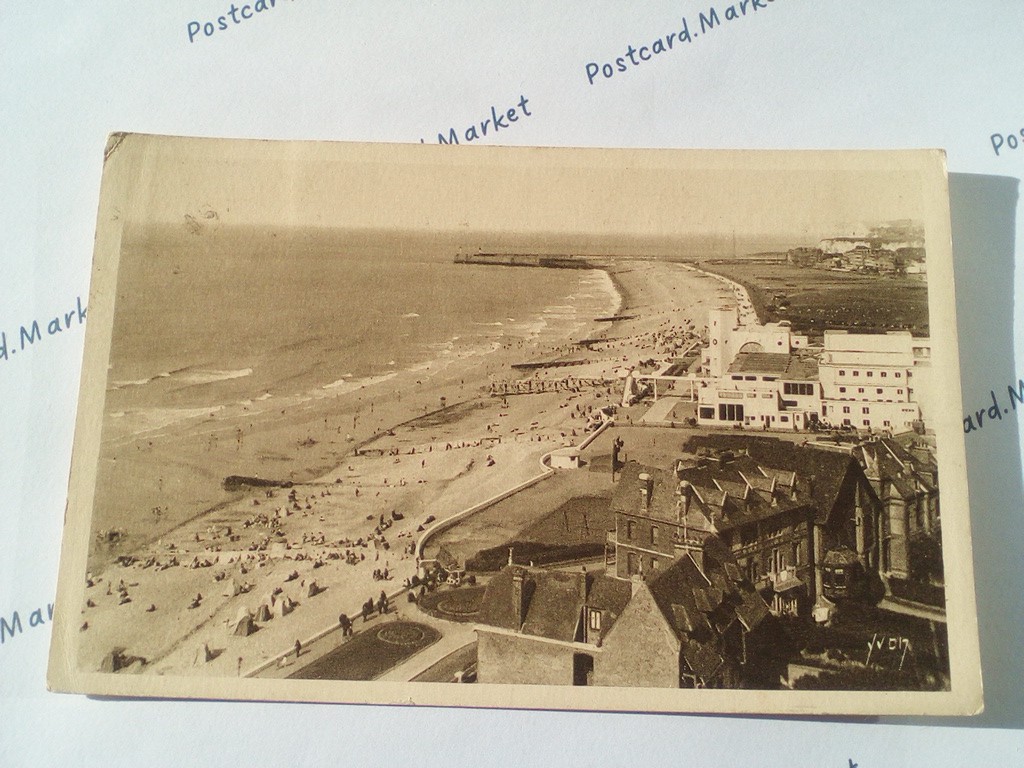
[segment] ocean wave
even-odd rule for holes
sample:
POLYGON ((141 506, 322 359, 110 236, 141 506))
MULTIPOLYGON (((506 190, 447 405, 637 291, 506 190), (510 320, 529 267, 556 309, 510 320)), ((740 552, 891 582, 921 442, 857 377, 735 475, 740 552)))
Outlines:
POLYGON ((323 386, 322 390, 330 390, 332 394, 342 394, 359 389, 363 387, 370 386, 388 381, 396 377, 398 372, 390 372, 390 373, 358 379, 343 378, 323 386))
POLYGON ((158 431, 183 422, 204 418, 208 418, 225 409, 224 405, 215 405, 204 407, 182 408, 145 408, 121 413, 120 417, 129 422, 131 433, 137 436, 158 431))
POLYGON ((409 313, 402 314, 400 318, 407 319, 419 318, 421 314, 414 312, 407 312, 409 313))

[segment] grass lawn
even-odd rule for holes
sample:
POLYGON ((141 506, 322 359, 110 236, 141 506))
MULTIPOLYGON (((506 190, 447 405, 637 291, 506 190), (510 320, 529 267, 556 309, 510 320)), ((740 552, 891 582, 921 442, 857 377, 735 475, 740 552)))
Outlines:
POLYGON ((461 622, 472 622, 476 620, 482 601, 485 590, 485 586, 469 586, 450 589, 445 589, 428 593, 419 598, 417 603, 420 609, 429 614, 443 620, 461 622))
POLYGON ((750 291, 753 304, 762 322, 790 321, 795 332, 820 335, 824 329, 844 329, 854 332, 878 332, 901 329, 911 330, 915 335, 926 335, 928 331, 927 283, 918 280, 841 272, 782 264, 737 261, 733 262, 701 263, 701 268, 736 280, 750 291), (779 309, 773 301, 775 294, 785 295, 787 309, 779 309))
POLYGON ((454 652, 438 662, 413 679, 413 682, 429 682, 454 683, 457 674, 471 668, 477 662, 477 644, 474 642, 454 652))
POLYGON ((390 621, 386 619, 381 623, 356 634, 341 646, 288 677, 295 679, 350 680, 373 680, 406 659, 440 639, 441 634, 432 627, 419 623, 404 621, 390 621))
POLYGON ((610 499, 605 496, 579 496, 568 499, 557 508, 523 528, 502 545, 481 550, 467 560, 467 569, 483 571, 499 570, 507 561, 509 548, 513 548, 513 556, 517 563, 532 562, 540 564, 599 556, 603 553, 607 531, 614 528, 614 517, 610 509, 610 499))

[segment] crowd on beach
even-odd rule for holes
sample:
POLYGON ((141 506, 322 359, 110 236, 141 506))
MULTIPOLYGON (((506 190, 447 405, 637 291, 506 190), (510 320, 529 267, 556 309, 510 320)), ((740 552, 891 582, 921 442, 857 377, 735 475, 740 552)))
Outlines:
MULTIPOLYGON (((395 509, 365 516, 365 531, 345 530, 337 538, 316 527, 329 528, 341 499, 355 499, 370 508, 383 493, 427 482, 422 476, 437 454, 464 450, 471 455, 465 465, 467 471, 478 465, 495 466, 504 454, 502 442, 570 441, 601 423, 616 400, 626 370, 642 364, 636 354, 673 355, 690 348, 707 334, 687 317, 667 310, 657 327, 647 323, 649 330, 615 337, 588 339, 586 345, 567 343, 545 352, 556 357, 585 356, 587 366, 578 376, 564 375, 564 368, 536 368, 524 379, 492 380, 483 393, 497 399, 513 395, 562 395, 558 416, 506 425, 501 420, 481 426, 480 434, 437 437, 415 445, 402 444, 412 430, 384 429, 380 440, 362 444, 355 451, 366 459, 383 458, 396 466, 391 477, 336 478, 335 484, 292 487, 281 500, 282 489, 269 489, 245 502, 255 508, 240 521, 207 527, 188 536, 185 543, 157 542, 144 557, 122 556, 117 563, 122 569, 185 572, 199 571, 181 582, 200 586, 182 601, 183 590, 164 600, 181 601, 168 612, 206 608, 216 614, 234 598, 264 588, 272 611, 252 614, 263 622, 297 609, 301 601, 320 593, 323 583, 339 584, 338 571, 314 572, 329 565, 362 569, 352 583, 353 589, 360 578, 385 583, 409 573, 416 555, 415 537, 434 521, 432 515, 416 526, 395 509), (214 571, 207 587, 201 586, 200 573, 207 568, 214 571), (301 567, 283 566, 285 560, 301 567)), ((102 595, 101 578, 89 578, 86 614, 109 599, 117 607, 131 604, 140 588, 135 579, 113 575, 102 595)), ((387 612, 389 606, 383 589, 379 598, 365 601, 362 615, 387 612)), ((344 634, 351 631, 351 621, 342 613, 338 620, 344 634)), ((140 596, 150 613, 164 607, 140 596)), ((517 347, 531 348, 519 340, 517 347)))

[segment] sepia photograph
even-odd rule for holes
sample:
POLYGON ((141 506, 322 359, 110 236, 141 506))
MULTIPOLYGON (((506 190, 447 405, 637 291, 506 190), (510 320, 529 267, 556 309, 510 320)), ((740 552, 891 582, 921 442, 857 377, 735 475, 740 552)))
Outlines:
POLYGON ((974 714, 982 704, 964 448, 945 156, 939 151, 810 152, 574 149, 248 141, 114 134, 105 152, 82 379, 49 672, 53 690, 104 695, 638 711, 786 714, 974 714))

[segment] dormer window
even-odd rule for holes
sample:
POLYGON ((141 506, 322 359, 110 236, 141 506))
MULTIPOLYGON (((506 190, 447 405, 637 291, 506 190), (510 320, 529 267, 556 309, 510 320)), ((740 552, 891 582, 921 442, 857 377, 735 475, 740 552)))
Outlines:
POLYGON ((590 631, 599 633, 601 630, 601 610, 589 609, 588 626, 590 631))

